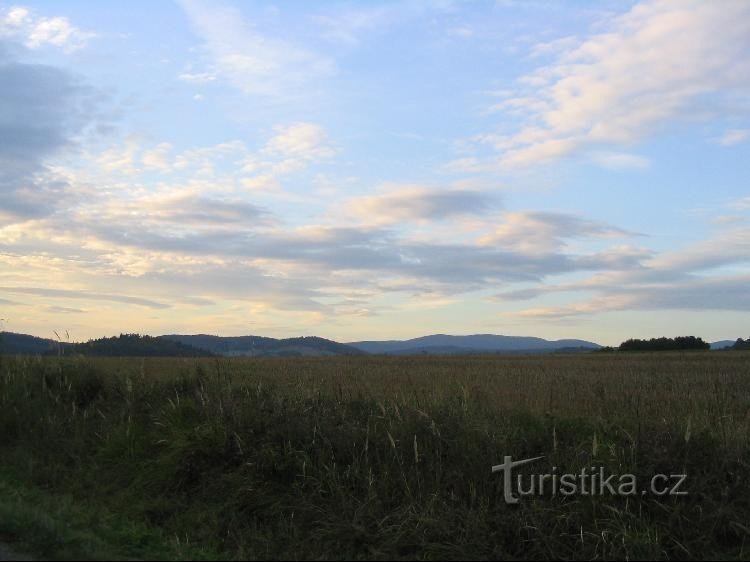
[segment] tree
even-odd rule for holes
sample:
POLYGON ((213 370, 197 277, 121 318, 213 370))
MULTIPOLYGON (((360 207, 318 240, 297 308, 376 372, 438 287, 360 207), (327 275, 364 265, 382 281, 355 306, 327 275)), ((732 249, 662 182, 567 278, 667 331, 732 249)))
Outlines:
POLYGON ((706 350, 710 349, 710 344, 695 336, 681 336, 674 338, 669 338, 663 337, 657 338, 653 338, 649 340, 629 339, 619 345, 619 351, 662 351, 685 350, 706 350))

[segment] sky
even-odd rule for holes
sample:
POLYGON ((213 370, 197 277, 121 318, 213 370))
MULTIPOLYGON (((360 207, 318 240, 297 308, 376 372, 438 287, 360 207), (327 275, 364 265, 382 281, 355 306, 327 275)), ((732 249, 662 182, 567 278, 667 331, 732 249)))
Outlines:
POLYGON ((73 342, 132 331, 145 334, 198 333, 284 337, 313 334, 341 341, 408 338, 433 333, 480 333, 585 339, 612 345, 630 337, 696 335, 710 341, 750 336, 750 2, 673 0, 562 2, 541 0, 357 2, 146 1, 5 3, 0 4, 0 328, 47 337, 66 331, 73 342))

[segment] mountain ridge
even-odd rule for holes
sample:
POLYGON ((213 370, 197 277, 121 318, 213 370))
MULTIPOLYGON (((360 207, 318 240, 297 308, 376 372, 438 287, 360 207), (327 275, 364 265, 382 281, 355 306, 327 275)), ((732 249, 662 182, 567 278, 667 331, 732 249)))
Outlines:
POLYGON ((457 336, 445 334, 434 334, 405 340, 369 340, 346 343, 351 346, 366 352, 376 354, 421 354, 433 352, 438 354, 467 352, 471 353, 492 352, 549 352, 565 349, 595 350, 601 348, 599 344, 585 340, 573 339, 548 340, 541 338, 529 336, 510 336, 491 334, 478 334, 457 336))

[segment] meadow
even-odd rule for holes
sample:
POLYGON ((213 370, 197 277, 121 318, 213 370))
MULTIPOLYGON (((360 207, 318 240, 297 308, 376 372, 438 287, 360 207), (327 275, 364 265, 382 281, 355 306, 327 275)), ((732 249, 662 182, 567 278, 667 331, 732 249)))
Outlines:
POLYGON ((60 358, 3 357, 0 366, 0 540, 44 557, 350 559, 750 559, 750 353, 740 352, 609 353, 539 356, 264 358, 201 359, 60 358), (543 456, 518 472, 559 470, 572 473, 594 466, 648 480, 654 474, 686 473, 685 496, 540 495, 523 497, 516 506, 504 502, 503 477, 490 471, 506 454, 518 459, 543 456))

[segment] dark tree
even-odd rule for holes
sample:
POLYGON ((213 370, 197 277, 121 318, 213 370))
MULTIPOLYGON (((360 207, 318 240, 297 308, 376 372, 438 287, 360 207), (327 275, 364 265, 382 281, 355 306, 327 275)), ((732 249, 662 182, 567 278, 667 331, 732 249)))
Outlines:
POLYGON ((619 351, 663 351, 686 350, 706 350, 710 349, 710 344, 698 337, 690 336, 680 336, 682 337, 671 338, 661 337, 648 340, 630 339, 620 344, 619 351))

